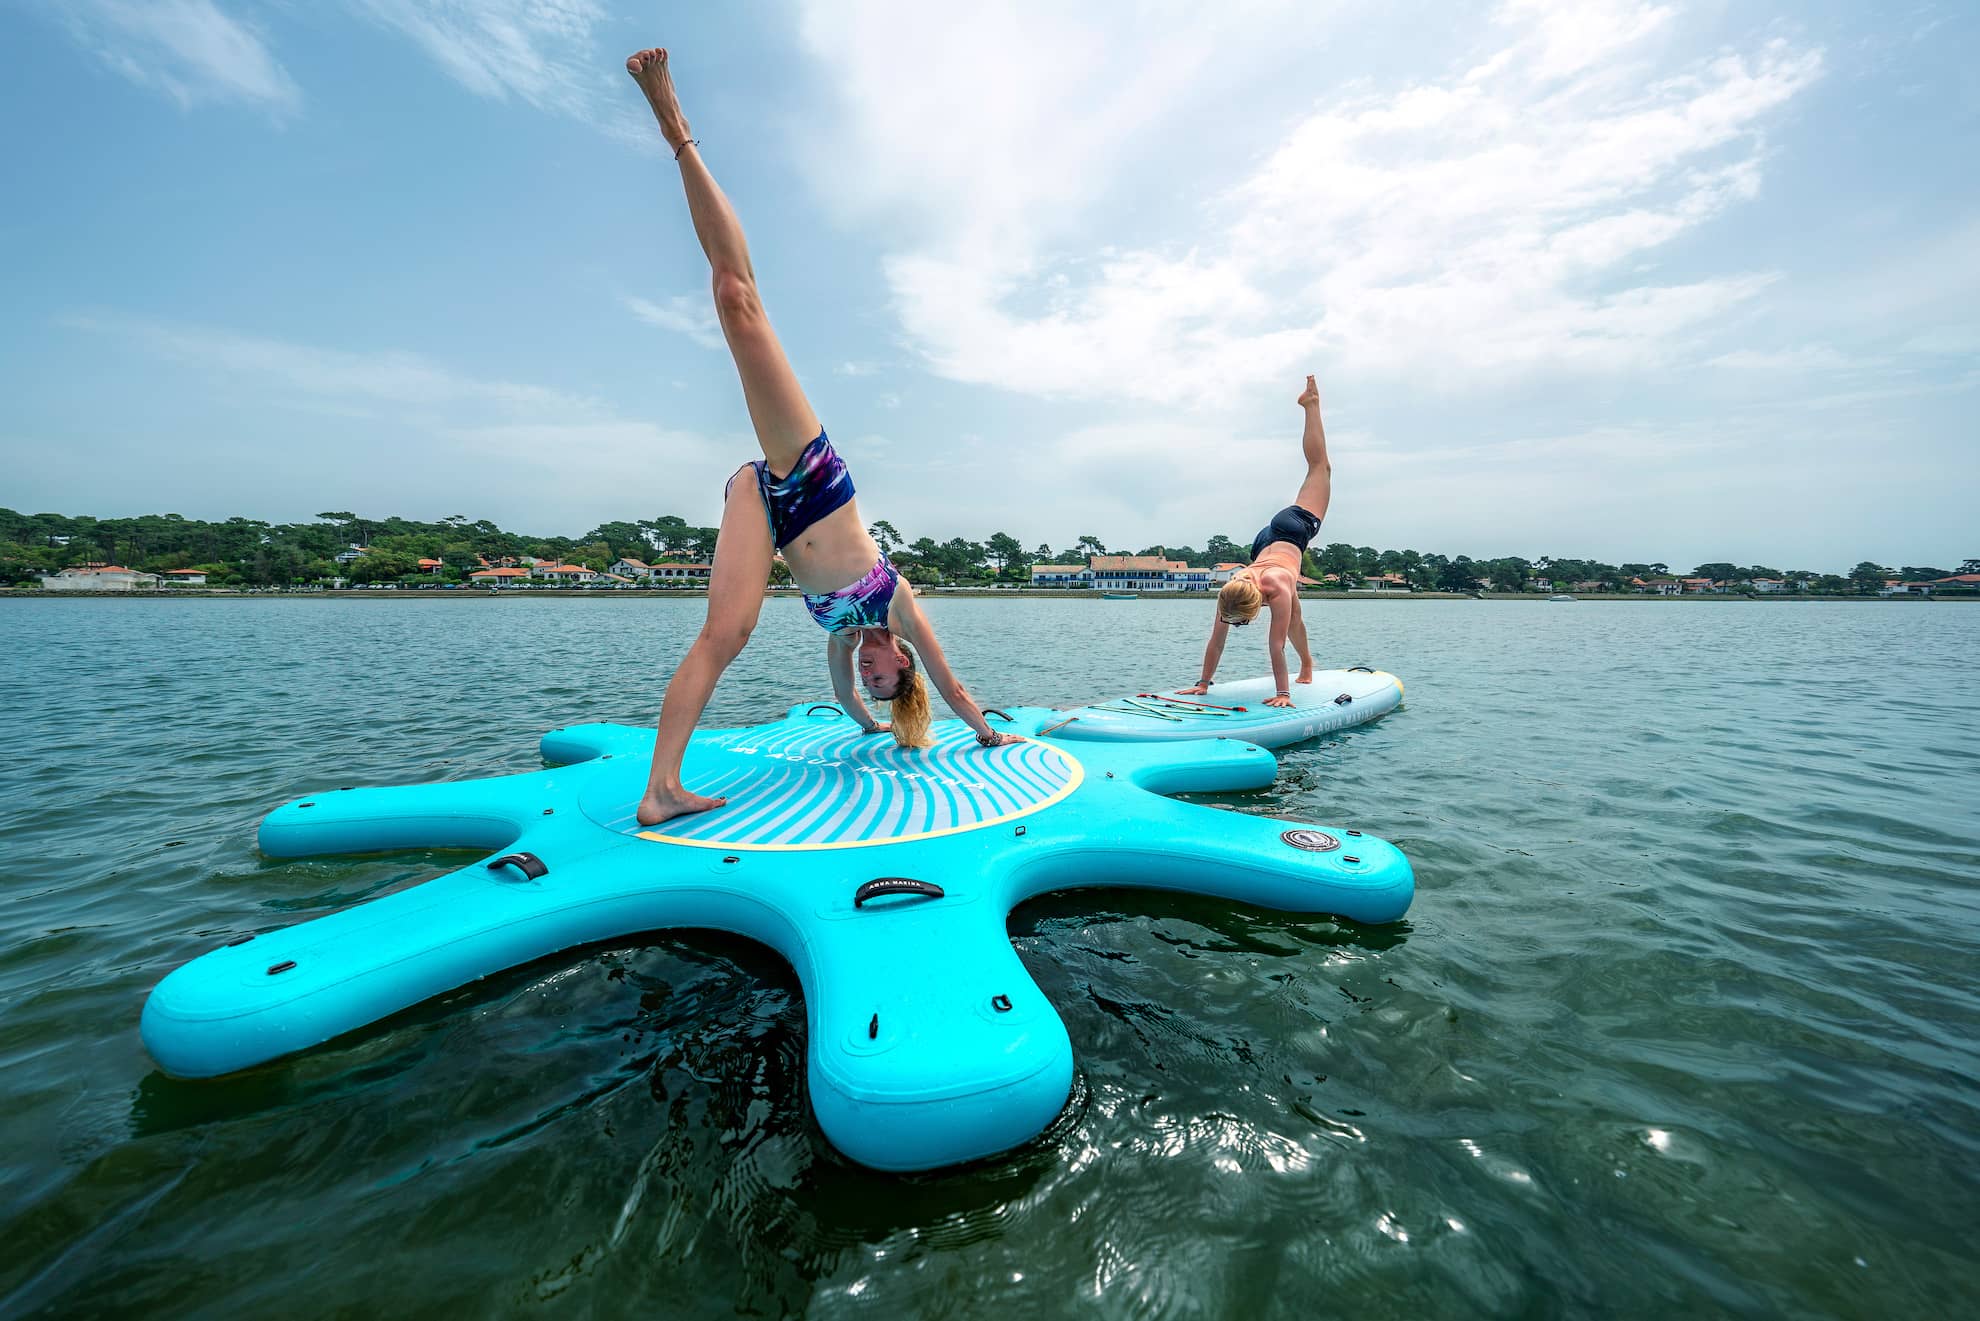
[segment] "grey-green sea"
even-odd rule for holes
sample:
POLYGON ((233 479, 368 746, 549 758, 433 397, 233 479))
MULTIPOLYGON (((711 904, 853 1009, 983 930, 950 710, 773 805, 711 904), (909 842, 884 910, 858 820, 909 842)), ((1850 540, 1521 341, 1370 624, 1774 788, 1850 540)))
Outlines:
MULTIPOLYGON (((1404 706, 1369 726, 1284 750, 1272 789, 1207 799, 1232 811, 1350 826, 1395 841, 1414 861, 1419 891, 1406 921, 1375 927, 1118 889, 1054 894, 1011 914, 1009 938, 1070 1029, 1078 1069, 1069 1107, 1039 1139, 989 1162, 908 1178, 853 1167, 822 1141, 805 1102, 805 1012, 794 975, 767 949, 708 933, 653 931, 508 970, 296 1057, 217 1081, 175 1081, 146 1058, 137 1029, 146 992, 177 965, 235 936, 311 919, 468 863, 460 852, 275 862, 254 851, 259 817, 286 799, 330 785, 419 783, 535 769, 538 734, 574 721, 648 722, 702 612, 698 600, 463 599, 0 602, 0 1116, 0 1316, 894 1317, 1965 1316, 1980 1308, 1980 608, 1949 603, 1311 602, 1307 615, 1321 664, 1372 663, 1406 680, 1404 706)), ((1195 677, 1208 602, 934 598, 928 607, 954 663, 981 701, 1068 706, 1195 677)), ((794 600, 776 600, 707 712, 708 725, 745 725, 827 692, 821 637, 794 600)), ((1238 638, 1224 673, 1263 672, 1257 638, 1238 638)))

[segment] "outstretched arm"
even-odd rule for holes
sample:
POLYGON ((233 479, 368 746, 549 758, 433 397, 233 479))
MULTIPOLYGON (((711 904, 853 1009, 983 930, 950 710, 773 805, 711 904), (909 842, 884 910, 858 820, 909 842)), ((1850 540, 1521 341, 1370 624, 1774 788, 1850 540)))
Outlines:
POLYGON ((853 666, 853 651, 835 635, 828 635, 826 640, 828 667, 836 700, 844 711, 856 721, 866 733, 889 732, 890 723, 877 722, 864 702, 854 681, 853 666))
POLYGON ((1177 690, 1178 695, 1193 695, 1207 693, 1220 660, 1228 633, 1229 626, 1219 614, 1214 624, 1205 652, 1201 670, 1201 676, 1195 685, 1177 690))
POLYGON ((1288 707, 1292 705, 1285 654, 1285 646, 1288 639, 1292 612, 1285 602, 1276 599, 1270 602, 1270 620, 1268 630, 1268 653, 1275 682, 1275 695, 1265 700, 1264 706, 1288 707))

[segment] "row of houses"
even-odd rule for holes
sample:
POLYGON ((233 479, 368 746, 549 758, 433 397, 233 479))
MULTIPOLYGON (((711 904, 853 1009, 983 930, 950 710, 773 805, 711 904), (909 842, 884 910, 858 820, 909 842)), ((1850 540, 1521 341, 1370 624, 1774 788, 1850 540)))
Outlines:
MULTIPOLYGON (((1795 584, 1783 579, 1759 578, 1737 582, 1700 577, 1680 577, 1663 576, 1651 578, 1632 577, 1627 585, 1631 591, 1668 596, 1714 594, 1749 591, 1759 594, 1773 594, 1795 591, 1795 584)), ((1593 592, 1604 590, 1603 582, 1596 580, 1571 584, 1574 591, 1593 592)))
POLYGON ((610 565, 610 571, 629 580, 683 586, 707 583, 712 573, 712 563, 659 562, 650 564, 634 558, 623 557, 610 565))
POLYGON ((494 585, 537 579, 563 583, 602 585, 654 584, 672 586, 706 585, 712 574, 712 564, 664 561, 651 563, 632 557, 621 557, 602 572, 583 566, 526 557, 517 557, 490 565, 485 560, 483 569, 469 574, 469 580, 494 585))
POLYGON ((631 557, 621 557, 602 572, 583 566, 520 557, 517 562, 487 567, 468 575, 470 581, 492 585, 535 580, 546 580, 559 583, 614 586, 647 585, 680 586, 705 586, 711 577, 713 565, 709 563, 662 562, 650 563, 631 557))
MULTIPOLYGON (((1202 591, 1219 589, 1243 565, 1225 562, 1205 569, 1159 556, 1093 555, 1085 564, 1033 565, 1030 571, 1033 586, 1142 591, 1202 591)), ((1734 582, 1703 577, 1654 576, 1629 578, 1628 591, 1665 596, 1744 593, 1777 594, 1799 591, 1797 584, 1784 579, 1764 577, 1734 582)), ((1878 595, 1930 595, 1934 590, 1980 590, 1980 574, 1963 574, 1926 582, 1886 581, 1878 595)), ((1390 573, 1362 578, 1362 590, 1406 593, 1412 589, 1403 575, 1390 573)), ((1607 590, 1605 581, 1590 580, 1570 583, 1571 590, 1588 594, 1607 590)), ((1300 583, 1307 586, 1331 586, 1340 583, 1339 575, 1329 573, 1319 580, 1301 576, 1300 583)), ((1489 579, 1478 579, 1478 588, 1489 589, 1489 579)))
MULTIPOLYGON (((612 577, 582 566, 568 565, 555 560, 544 560, 529 556, 500 557, 492 561, 485 557, 477 556, 478 569, 469 573, 470 580, 494 583, 531 579, 571 582, 591 582, 612 577)), ((349 567, 374 551, 371 547, 352 544, 332 558, 341 566, 349 567)), ((431 557, 419 557, 416 562, 416 572, 437 577, 447 566, 444 561, 431 557)))
MULTIPOLYGON (((585 566, 529 556, 499 557, 493 560, 477 556, 478 568, 468 573, 468 581, 489 586, 517 585, 532 582, 616 586, 652 583, 667 585, 705 585, 712 572, 712 565, 705 563, 648 562, 623 556, 602 572, 585 566)), ((370 547, 352 545, 335 557, 339 564, 350 565, 372 551, 370 547)), ((441 559, 419 558, 417 571, 437 576, 446 567, 441 559)))
MULTIPOLYGON (((1210 591, 1219 589, 1246 565, 1233 562, 1201 567, 1155 555, 1092 555, 1084 565, 1032 565, 1029 579, 1034 586, 1141 591, 1210 591)), ((1379 591, 1410 591, 1403 576, 1392 574, 1366 580, 1368 588, 1379 591)), ((1301 585, 1312 586, 1338 582, 1338 575, 1327 575, 1323 581, 1301 576, 1301 585)))
MULTIPOLYGON (((1633 592, 1665 596, 1675 596, 1725 590, 1725 585, 1716 583, 1708 578, 1681 578, 1661 576, 1652 578, 1632 577, 1627 586, 1633 592)), ((1570 583, 1571 590, 1590 593, 1606 590, 1602 580, 1589 580, 1570 583)))
MULTIPOLYGON (((1683 578, 1665 577, 1646 579, 1637 577, 1630 580, 1630 590, 1670 596, 1700 594, 1726 594, 1748 592, 1756 594, 1780 594, 1805 590, 1805 586, 1784 579, 1764 578, 1736 581, 1694 577, 1683 578)), ((1884 597, 1907 595, 1929 596, 1936 591, 1953 590, 1972 591, 1980 588, 1980 574, 1959 574, 1940 579, 1921 581, 1885 580, 1877 594, 1884 597)), ((1601 590, 1601 582, 1573 583, 1574 590, 1592 592, 1601 590)))
POLYGON ((1197 567, 1156 555, 1092 555, 1084 565, 1033 565, 1030 569, 1031 585, 1141 591, 1176 591, 1209 590, 1229 580, 1230 570, 1240 566, 1197 567))
POLYGON ((1980 573, 1954 574, 1940 579, 1915 582, 1905 582, 1897 580, 1886 580, 1879 592, 1880 596, 1917 595, 1930 596, 1936 591, 1980 591, 1980 573))
MULTIPOLYGON (((502 558, 492 563, 480 558, 481 568, 467 575, 470 581, 494 587, 532 581, 551 583, 595 585, 631 585, 638 581, 670 585, 706 585, 713 567, 707 563, 647 563, 634 559, 620 559, 605 573, 582 566, 524 556, 502 558)), ((208 580, 205 570, 177 569, 157 574, 104 563, 89 563, 40 577, 42 588, 51 591, 124 592, 174 586, 205 586, 208 580)), ((333 558, 347 567, 371 551, 369 547, 353 546, 333 558)), ((419 558, 418 572, 436 576, 447 566, 439 559, 419 558)), ((345 586, 345 578, 332 579, 333 586, 345 586)))
MULTIPOLYGON (((1092 555, 1084 565, 1032 565, 1029 580, 1036 586, 1143 592, 1213 591, 1227 583, 1242 564, 1222 563, 1206 568, 1156 555, 1092 555)), ((617 586, 641 584, 688 587, 707 585, 712 573, 712 563, 655 562, 622 556, 605 571, 527 556, 478 559, 481 567, 467 576, 471 582, 492 586, 546 583, 617 586)), ((125 591, 157 589, 162 586, 204 586, 208 576, 199 569, 175 569, 158 575, 112 564, 89 563, 40 577, 43 589, 53 591, 125 591)), ((1761 578, 1737 582, 1699 577, 1632 577, 1627 585, 1630 591, 1667 596, 1738 593, 1775 594, 1802 590, 1803 586, 1783 579, 1761 578)), ((1937 591, 1980 591, 1980 574, 1959 574, 1927 581, 1886 580, 1877 593, 1882 596, 1928 596, 1937 591)), ((1411 587, 1400 573, 1363 578, 1363 590, 1407 593, 1411 587)), ((354 544, 334 558, 348 566, 371 550, 354 544)), ((447 566, 439 559, 419 558, 418 572, 436 575, 447 566)), ((1605 589, 1602 580, 1571 583, 1572 591, 1592 593, 1605 589)), ((1306 586, 1337 585, 1339 576, 1331 573, 1318 580, 1302 576, 1299 583, 1306 586)))
POLYGON ((611 573, 601 573, 584 566, 542 561, 525 565, 492 567, 468 573, 468 581, 490 586, 496 586, 534 580, 568 584, 627 583, 627 579, 611 573))

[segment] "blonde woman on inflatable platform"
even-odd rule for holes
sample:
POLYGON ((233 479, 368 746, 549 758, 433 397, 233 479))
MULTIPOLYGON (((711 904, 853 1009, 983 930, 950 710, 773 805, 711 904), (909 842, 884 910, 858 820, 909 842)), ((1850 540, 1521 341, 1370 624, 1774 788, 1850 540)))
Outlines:
POLYGON ((681 172, 693 225, 712 269, 714 302, 764 458, 741 466, 727 484, 704 625, 667 688, 647 788, 635 815, 642 826, 721 806, 728 800, 692 793, 678 775, 688 740, 721 674, 745 645, 757 620, 775 551, 781 551, 813 617, 827 631, 827 662, 837 700, 868 733, 891 733, 901 747, 930 746, 930 681, 986 748, 1017 739, 991 730, 978 706, 953 673, 913 592, 878 548, 858 512, 851 479, 808 402, 763 309, 740 222, 700 155, 678 100, 665 49, 646 49, 628 58, 627 69, 646 96, 681 172), (873 699, 890 702, 890 724, 875 721, 854 683, 855 674, 873 699))
POLYGON ((1319 530, 1330 500, 1331 477, 1315 377, 1308 375, 1298 402, 1305 415, 1302 442, 1307 471, 1293 504, 1276 513, 1254 540, 1252 564, 1234 574, 1218 594, 1215 620, 1197 684, 1178 690, 1179 696, 1207 693, 1223 651, 1229 628, 1249 625, 1262 609, 1269 609, 1267 647, 1276 690, 1265 706, 1292 707, 1284 649, 1290 639, 1302 664, 1296 682, 1312 683, 1313 665, 1298 595, 1298 581, 1305 551, 1319 530))

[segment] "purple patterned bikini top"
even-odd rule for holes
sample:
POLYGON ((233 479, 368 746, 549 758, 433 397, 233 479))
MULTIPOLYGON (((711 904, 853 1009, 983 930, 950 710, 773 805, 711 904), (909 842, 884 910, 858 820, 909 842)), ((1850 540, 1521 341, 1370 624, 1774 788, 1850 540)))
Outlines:
POLYGON ((873 567, 862 578, 846 587, 822 594, 804 593, 804 602, 815 621, 829 633, 856 628, 886 628, 888 624, 890 606, 899 581, 898 573, 883 553, 873 567))

